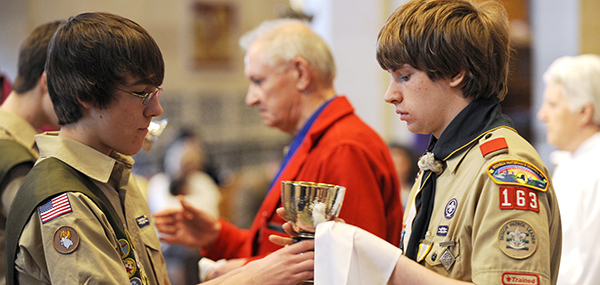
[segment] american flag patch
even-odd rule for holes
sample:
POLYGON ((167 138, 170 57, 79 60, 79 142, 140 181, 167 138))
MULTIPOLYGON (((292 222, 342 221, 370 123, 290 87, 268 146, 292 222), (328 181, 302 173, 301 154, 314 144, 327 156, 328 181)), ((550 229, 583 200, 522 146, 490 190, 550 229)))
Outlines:
POLYGON ((66 192, 52 199, 44 205, 38 207, 39 214, 41 219, 42 223, 45 223, 55 218, 68 213, 73 212, 66 192))

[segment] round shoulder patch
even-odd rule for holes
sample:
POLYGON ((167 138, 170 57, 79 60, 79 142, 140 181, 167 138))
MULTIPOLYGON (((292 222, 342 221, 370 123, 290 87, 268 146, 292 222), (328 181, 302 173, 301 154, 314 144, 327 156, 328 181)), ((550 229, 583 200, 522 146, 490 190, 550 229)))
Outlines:
POLYGON ((548 180, 544 173, 535 166, 525 161, 513 159, 509 159, 505 160, 500 160, 489 165, 487 173, 496 184, 503 185, 515 185, 527 187, 544 192, 548 189, 549 185, 548 180))
POLYGON ((532 255, 537 250, 537 238, 534 229, 526 222, 522 220, 512 220, 505 223, 500 229, 498 237, 498 244, 503 253, 512 258, 517 259, 525 259, 532 255))
POLYGON ((69 226, 62 226, 55 230, 53 237, 53 245, 55 249, 59 252, 63 254, 68 254, 74 252, 77 248, 79 244, 80 239, 78 234, 75 229, 69 226))

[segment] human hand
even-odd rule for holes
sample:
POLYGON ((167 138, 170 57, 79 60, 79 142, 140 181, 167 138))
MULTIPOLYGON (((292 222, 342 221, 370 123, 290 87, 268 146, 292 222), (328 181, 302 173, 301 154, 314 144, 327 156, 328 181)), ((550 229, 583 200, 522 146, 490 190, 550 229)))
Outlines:
MULTIPOLYGON (((292 223, 288 222, 285 222, 282 226, 284 230, 289 236, 294 237, 298 237, 299 233, 293 229, 292 223)), ((287 242, 283 240, 276 237, 272 239, 270 235, 269 239, 270 241, 279 245, 283 245, 288 244, 287 242)), ((279 207, 276 211, 277 215, 283 219, 286 220, 285 215, 285 210, 283 207, 279 207)), ((346 222, 342 219, 337 217, 333 219, 334 221, 339 222, 345 223, 346 222)))
POLYGON ((244 266, 247 260, 248 259, 242 258, 238 259, 234 259, 228 260, 223 264, 215 268, 209 272, 208 272, 206 280, 209 280, 217 278, 229 272, 244 266))
POLYGON ((179 209, 170 209, 164 210, 154 215, 154 220, 157 230, 161 233, 160 240, 170 244, 178 244, 190 247, 201 248, 209 246, 214 240, 218 234, 221 226, 217 219, 209 214, 192 206, 184 200, 182 196, 177 196, 183 208, 179 209))
POLYGON ((251 262, 242 268, 242 276, 247 275, 246 280, 252 280, 256 284, 277 284, 287 285, 300 284, 309 279, 314 278, 314 244, 314 240, 304 240, 285 247, 274 252, 262 259, 251 262))

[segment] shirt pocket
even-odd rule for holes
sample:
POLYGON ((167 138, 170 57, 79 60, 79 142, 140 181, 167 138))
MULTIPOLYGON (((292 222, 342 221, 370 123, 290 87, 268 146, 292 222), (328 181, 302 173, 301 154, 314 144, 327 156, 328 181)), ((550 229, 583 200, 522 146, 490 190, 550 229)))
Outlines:
POLYGON ((154 229, 154 225, 150 226, 147 226, 141 229, 142 236, 145 250, 149 259, 151 270, 146 270, 147 275, 153 272, 158 284, 164 284, 162 276, 167 276, 166 268, 164 266, 165 262, 161 250, 161 245, 159 240, 154 229))
POLYGON ((433 237, 430 236, 432 245, 430 250, 424 260, 428 266, 435 269, 435 271, 441 272, 445 271, 446 273, 460 271, 460 243, 458 239, 454 240, 450 238, 437 236, 433 237))

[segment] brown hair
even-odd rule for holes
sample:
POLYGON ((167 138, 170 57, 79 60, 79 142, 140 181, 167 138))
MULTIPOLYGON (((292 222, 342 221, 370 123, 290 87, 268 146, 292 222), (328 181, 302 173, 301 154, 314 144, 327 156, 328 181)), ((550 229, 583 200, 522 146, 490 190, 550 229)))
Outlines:
POLYGON ((482 98, 496 96, 502 100, 506 94, 510 55, 508 20, 506 11, 500 3, 493 1, 477 3, 466 0, 413 0, 395 10, 383 26, 378 36, 377 49, 377 61, 384 70, 396 70, 407 64, 426 73, 431 80, 453 77, 465 70, 465 77, 460 86, 465 97, 482 98))

